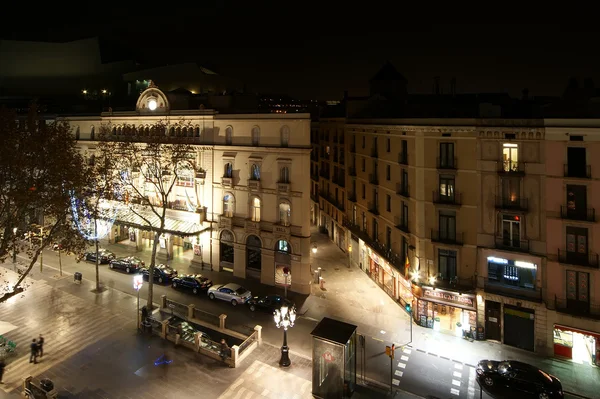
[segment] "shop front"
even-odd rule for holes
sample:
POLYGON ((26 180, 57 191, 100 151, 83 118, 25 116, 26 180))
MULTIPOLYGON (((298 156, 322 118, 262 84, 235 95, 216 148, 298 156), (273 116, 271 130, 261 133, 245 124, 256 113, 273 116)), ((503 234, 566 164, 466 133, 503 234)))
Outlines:
POLYGON ((600 333, 592 332, 578 329, 558 324, 554 324, 553 336, 554 336, 554 356, 570 359, 579 364, 600 366, 600 333))
POLYGON ((411 283, 405 279, 401 273, 393 267, 383 258, 376 253, 370 247, 365 247, 366 252, 369 265, 368 268, 368 275, 391 297, 396 301, 400 302, 406 309, 406 304, 412 304, 413 300, 413 296, 411 288, 411 283))
POLYGON ((470 332, 474 332, 476 328, 477 313, 476 312, 476 296, 471 294, 466 294, 429 287, 416 288, 415 293, 420 293, 416 299, 415 311, 413 312, 415 320, 419 325, 439 331, 452 334, 459 336, 463 336, 463 331, 470 332))

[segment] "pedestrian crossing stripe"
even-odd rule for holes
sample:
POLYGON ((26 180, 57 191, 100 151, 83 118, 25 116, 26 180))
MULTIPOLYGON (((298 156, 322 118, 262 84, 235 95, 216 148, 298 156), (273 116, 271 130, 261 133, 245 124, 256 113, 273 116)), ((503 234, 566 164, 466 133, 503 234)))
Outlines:
POLYGON ((454 371, 453 374, 454 377, 458 378, 462 378, 462 374, 459 372, 458 371, 454 371))
POLYGON ((404 363, 399 362, 398 365, 398 367, 403 369, 406 368, 406 364, 404 363))
POLYGON ((458 389, 452 388, 451 390, 451 394, 458 396, 459 396, 460 392, 458 389))
POLYGON ((396 377, 397 376, 402 377, 403 375, 403 371, 397 370, 395 372, 396 377))
POLYGON ((461 383, 460 381, 456 380, 453 379, 452 382, 453 385, 460 387, 461 383))
POLYGON ((401 356, 401 360, 404 361, 406 361, 410 358, 407 356, 401 356))
POLYGON ((399 386, 400 382, 398 379, 393 379, 392 381, 393 385, 399 386))

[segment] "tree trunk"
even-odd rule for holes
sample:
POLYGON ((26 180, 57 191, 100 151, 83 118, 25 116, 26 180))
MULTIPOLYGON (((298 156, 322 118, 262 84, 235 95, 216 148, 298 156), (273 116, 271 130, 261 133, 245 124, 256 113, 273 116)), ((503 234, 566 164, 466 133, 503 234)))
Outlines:
POLYGON ((156 261, 157 249, 159 245, 160 237, 161 233, 156 231, 153 242, 152 253, 150 263, 148 270, 149 270, 148 293, 147 306, 149 310, 153 310, 153 280, 155 263, 156 261))
POLYGON ((95 274, 96 288, 96 292, 99 293, 100 291, 100 287, 99 266, 99 242, 97 234, 97 220, 95 217, 94 221, 94 225, 95 247, 96 256, 95 261, 95 274))

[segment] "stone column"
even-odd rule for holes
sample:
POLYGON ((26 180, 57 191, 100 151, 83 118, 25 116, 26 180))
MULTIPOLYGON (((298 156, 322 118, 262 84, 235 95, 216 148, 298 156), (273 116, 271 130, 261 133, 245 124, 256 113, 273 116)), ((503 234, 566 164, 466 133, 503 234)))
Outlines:
POLYGON ((258 325, 257 324, 254 328, 254 330, 257 334, 257 341, 259 345, 262 344, 262 326, 258 325))
MULTIPOLYGON (((261 283, 273 286, 275 285, 275 259, 274 252, 275 251, 263 248, 261 250, 261 283)), ((292 267, 292 281, 294 272, 292 267)))
POLYGON ((144 244, 142 236, 142 231, 136 228, 135 233, 136 241, 135 239, 136 245, 136 250, 138 251, 142 251, 143 249, 144 244))

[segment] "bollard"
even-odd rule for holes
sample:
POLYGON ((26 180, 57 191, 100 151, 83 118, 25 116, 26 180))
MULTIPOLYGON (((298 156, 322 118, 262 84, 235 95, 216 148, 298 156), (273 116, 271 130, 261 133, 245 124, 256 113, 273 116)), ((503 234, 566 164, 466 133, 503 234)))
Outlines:
POLYGON ((254 328, 254 331, 257 332, 257 340, 259 345, 262 344, 262 326, 258 325, 257 324, 254 328))
POLYGON ((319 277, 320 283, 319 282, 320 286, 320 289, 324 290, 324 286, 325 280, 321 277, 319 277))
POLYGON ((219 316, 220 324, 220 329, 225 329, 225 321, 227 317, 227 315, 226 314, 222 314, 219 316))

